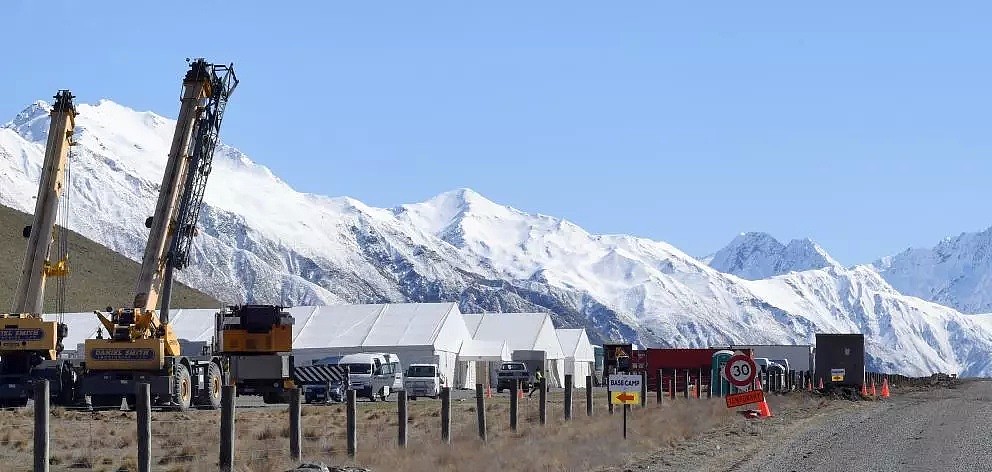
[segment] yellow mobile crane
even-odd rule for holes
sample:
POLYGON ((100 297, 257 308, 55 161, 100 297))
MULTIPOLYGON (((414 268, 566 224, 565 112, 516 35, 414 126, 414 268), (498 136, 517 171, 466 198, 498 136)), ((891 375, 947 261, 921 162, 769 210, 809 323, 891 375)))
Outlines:
MULTIPOLYGON (((53 404, 67 405, 77 401, 76 373, 70 361, 57 358, 63 347, 62 342, 69 332, 62 320, 45 321, 42 316, 46 280, 50 277, 62 277, 68 274, 67 258, 66 199, 61 199, 67 179, 67 167, 77 111, 73 103, 73 96, 69 90, 60 90, 54 98, 47 142, 32 225, 25 227, 23 233, 28 242, 20 278, 10 314, 0 314, 0 407, 24 407, 32 394, 33 382, 42 379, 49 380, 53 404), (57 262, 50 261, 52 242, 56 242, 57 262), (58 215, 63 218, 56 238, 56 222, 58 215)), ((62 316, 65 291, 60 279, 56 309, 62 316)))
POLYGON ((81 390, 94 407, 119 406, 123 396, 132 406, 137 382, 150 384, 153 405, 186 411, 192 403, 210 408, 219 408, 224 362, 217 356, 184 356, 169 321, 169 306, 174 269, 183 269, 188 263, 195 229, 227 101, 238 83, 232 65, 211 64, 201 58, 192 61, 183 81, 180 111, 154 215, 144 222, 150 231, 139 275, 133 307, 110 310, 109 316, 95 311, 110 338, 103 338, 99 332, 97 338, 85 340, 85 360, 82 366, 81 390), (155 314, 161 296, 161 312, 155 314))

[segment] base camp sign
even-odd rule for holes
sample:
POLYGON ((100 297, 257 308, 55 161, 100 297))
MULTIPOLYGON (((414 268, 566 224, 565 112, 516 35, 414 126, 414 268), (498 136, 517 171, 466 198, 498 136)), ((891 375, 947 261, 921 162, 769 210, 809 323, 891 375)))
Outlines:
POLYGON ((608 377, 608 390, 612 404, 618 404, 623 405, 623 436, 625 440, 627 436, 627 413, 630 405, 636 404, 640 403, 641 396, 642 380, 642 375, 618 374, 613 374, 608 377))
POLYGON ((625 405, 632 405, 639 404, 642 386, 642 375, 633 375, 615 374, 609 376, 609 390, 612 404, 625 405))

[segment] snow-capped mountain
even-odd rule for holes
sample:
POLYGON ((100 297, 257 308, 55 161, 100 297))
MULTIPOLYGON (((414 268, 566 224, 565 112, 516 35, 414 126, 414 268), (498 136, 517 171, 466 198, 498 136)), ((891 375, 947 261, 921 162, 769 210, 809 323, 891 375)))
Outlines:
POLYGON ((840 267, 839 263, 832 258, 817 244, 809 239, 795 239, 784 245, 767 233, 757 232, 741 233, 728 245, 704 261, 712 267, 722 272, 733 274, 745 279, 754 280, 762 279, 795 271, 803 271, 828 267, 840 267))
MULTIPOLYGON (((370 207, 356 200, 300 193, 232 147, 218 147, 191 265, 179 274, 179 279, 226 302, 309 304, 352 302, 458 301, 464 312, 548 311, 560 327, 587 327, 593 342, 623 338, 645 345, 696 347, 716 344, 813 342, 815 332, 866 332, 873 366, 915 375, 939 371, 979 374, 991 372, 984 355, 992 351, 992 328, 980 317, 963 316, 951 309, 899 294, 869 269, 841 269, 819 247, 795 243, 775 252, 778 262, 763 265, 755 255, 753 268, 779 273, 818 267, 827 267, 752 281, 719 271, 665 243, 623 235, 594 235, 567 221, 501 206, 466 188, 447 192, 427 201, 387 209, 370 207)), ((135 111, 103 99, 95 105, 80 105, 70 184, 70 228, 134 260, 140 260, 147 232, 142 223, 152 213, 175 122, 152 113, 135 111)), ((32 211, 47 129, 48 104, 39 101, 0 129, 0 203, 25 211, 32 211)))
POLYGON ((879 259, 873 265, 886 280, 901 292, 952 307, 965 313, 992 313, 992 227, 981 232, 961 234, 955 237, 948 237, 932 248, 910 248, 896 255, 879 259))

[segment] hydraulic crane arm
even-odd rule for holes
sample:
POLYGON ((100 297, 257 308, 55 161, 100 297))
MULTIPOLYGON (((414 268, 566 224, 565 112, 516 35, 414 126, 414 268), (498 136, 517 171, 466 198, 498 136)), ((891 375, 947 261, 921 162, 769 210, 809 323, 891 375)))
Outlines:
POLYGON ((77 113, 73 101, 74 97, 69 90, 60 90, 55 97, 55 101, 52 109, 49 131, 34 215, 33 224, 25 230, 28 242, 19 282, 14 298, 12 313, 28 313, 40 317, 43 307, 45 283, 48 276, 61 276, 67 273, 67 261, 63 259, 52 263, 49 259, 58 210, 58 203, 63 193, 66 178, 65 171, 70 147, 74 144, 71 139, 74 131, 74 120, 77 113))
POLYGON ((134 309, 143 313, 157 308, 166 265, 166 252, 169 247, 169 240, 175 230, 174 226, 180 195, 189 165, 190 157, 190 146, 198 117, 202 111, 203 101, 210 95, 211 86, 209 65, 200 59, 192 64, 184 79, 180 110, 171 147, 154 214, 146 224, 150 229, 149 235, 137 283, 133 305, 134 309))
POLYGON ((202 58, 192 62, 183 82, 180 112, 154 215, 145 222, 150 231, 138 279, 132 310, 119 310, 110 319, 97 311, 101 322, 114 339, 164 338, 166 342, 165 355, 179 355, 179 345, 168 323, 168 301, 170 296, 173 269, 181 269, 187 265, 195 229, 219 133, 219 128, 228 99, 238 82, 232 66, 209 64, 202 58), (162 297, 162 319, 155 314, 162 297))

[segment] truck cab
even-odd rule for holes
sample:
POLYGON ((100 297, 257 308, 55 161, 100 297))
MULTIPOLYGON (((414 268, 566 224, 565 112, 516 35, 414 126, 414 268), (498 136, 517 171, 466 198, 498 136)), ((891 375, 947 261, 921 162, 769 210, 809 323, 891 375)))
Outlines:
POLYGON ((438 398, 442 387, 446 386, 446 381, 437 364, 411 364, 407 369, 404 382, 404 388, 407 392, 408 398, 412 400, 419 396, 429 397, 434 399, 438 398))

